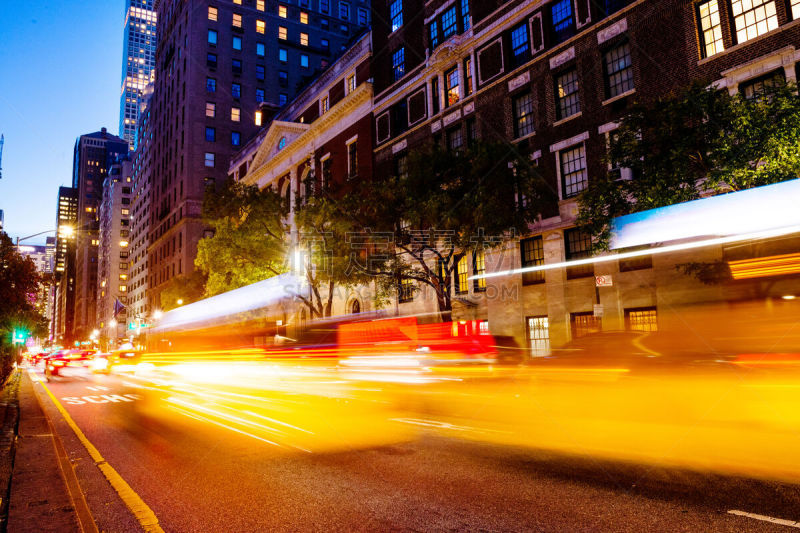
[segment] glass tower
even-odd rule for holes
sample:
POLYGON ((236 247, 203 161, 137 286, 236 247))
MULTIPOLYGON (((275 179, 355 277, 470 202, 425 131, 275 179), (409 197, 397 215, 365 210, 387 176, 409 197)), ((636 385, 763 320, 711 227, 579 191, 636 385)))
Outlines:
POLYGON ((156 13, 153 5, 155 0, 126 0, 126 9, 124 29, 123 56, 123 64, 121 86, 120 115, 120 136, 128 142, 131 150, 135 149, 136 139, 135 134, 141 95, 145 87, 151 80, 155 64, 156 42, 156 13))

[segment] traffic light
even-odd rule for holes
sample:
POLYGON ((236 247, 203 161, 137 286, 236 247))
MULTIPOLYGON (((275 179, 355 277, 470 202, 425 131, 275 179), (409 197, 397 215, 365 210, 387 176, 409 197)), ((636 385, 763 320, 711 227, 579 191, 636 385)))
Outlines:
POLYGON ((26 329, 14 329, 12 335, 12 344, 24 344, 27 340, 29 333, 26 329))

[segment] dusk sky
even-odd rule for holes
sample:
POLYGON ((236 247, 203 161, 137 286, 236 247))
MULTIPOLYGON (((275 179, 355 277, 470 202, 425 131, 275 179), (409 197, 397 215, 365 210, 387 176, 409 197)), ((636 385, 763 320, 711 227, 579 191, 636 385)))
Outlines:
MULTIPOLYGON (((33 0, 24 2, 0 2, 0 131, 5 137, 0 184, 0 206, 5 216, 4 230, 14 239, 55 228, 58 186, 71 184, 73 147, 77 136, 107 127, 110 133, 118 134, 124 14, 124 2, 120 0, 87 0, 79 2, 33 0)), ((24 241, 28 244, 43 244, 50 233, 24 241)))

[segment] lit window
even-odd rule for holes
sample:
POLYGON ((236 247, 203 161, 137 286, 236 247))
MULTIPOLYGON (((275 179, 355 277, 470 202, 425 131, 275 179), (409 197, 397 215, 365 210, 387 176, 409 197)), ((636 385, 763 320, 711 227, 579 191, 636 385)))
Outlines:
POLYGON ((559 153, 562 186, 563 198, 569 198, 577 195, 586 188, 588 181, 586 166, 585 148, 583 144, 563 150, 559 153))
POLYGON ((265 45, 262 43, 257 43, 256 48, 256 52, 257 56, 262 57, 266 56, 265 55, 265 45))
POLYGON ((538 316, 536 317, 527 317, 527 329, 530 352, 532 357, 542 357, 550 355, 549 320, 547 316, 538 316))
POLYGON ((303 24, 308 24, 309 22, 309 17, 307 12, 301 12, 300 15, 300 22, 303 24))
POLYGON ((414 295, 414 285, 413 280, 407 278, 403 278, 400 282, 398 289, 398 297, 399 303, 403 303, 413 301, 414 295))
POLYGON ((309 66, 309 59, 308 55, 302 54, 300 56, 300 66, 304 68, 308 68, 309 66))
POLYGON ((473 91, 472 65, 472 61, 469 57, 464 60, 465 84, 465 96, 469 96, 473 91))
POLYGON ((356 89, 356 80, 355 73, 347 78, 346 86, 347 88, 347 92, 348 94, 352 92, 356 89))
POLYGON ((231 110, 231 120, 235 122, 239 122, 240 120, 240 116, 241 112, 240 108, 236 107, 232 107, 231 110))
POLYGON ((442 17, 442 24, 443 38, 447 39, 456 33, 457 29, 456 9, 454 5, 444 13, 442 17))
POLYGON ((791 0, 791 4, 792 16, 793 19, 796 19, 800 18, 800 0, 791 0))
POLYGON ((657 311, 655 307, 643 308, 625 309, 625 315, 626 329, 630 331, 655 332, 658 330, 657 323, 657 311))
MULTIPOLYGON (((522 268, 540 266, 544 264, 543 240, 541 236, 538 236, 520 240, 521 264, 522 268)), ((535 271, 533 272, 524 272, 522 275, 522 285, 528 285, 544 282, 544 271, 535 271)))
POLYGON ((522 137, 534 133, 533 108, 532 100, 530 92, 516 97, 513 100, 514 123, 515 129, 515 137, 522 137))
POLYGON ((391 32, 393 32, 397 30, 401 27, 403 23, 402 0, 394 0, 390 5, 391 32))
POLYGON ((453 105, 460 101, 460 84, 458 68, 454 67, 445 73, 445 80, 447 100, 447 106, 453 105))
POLYGON ((241 28, 242 26, 242 15, 240 14, 234 13, 232 16, 232 24, 234 27, 241 28))
POLYGON ((309 41, 309 37, 307 33, 300 33, 300 44, 304 46, 308 46, 309 41))
POLYGON ((279 5, 278 7, 278 11, 279 17, 283 18, 287 18, 287 7, 283 5, 279 5))
POLYGON ((394 80, 396 81, 400 79, 404 76, 404 47, 401 47, 393 53, 392 58, 392 65, 394 80))
POLYGON ((734 20, 737 42, 741 43, 778 28, 778 21, 775 4, 774 0, 733 0, 731 4, 734 20))
MULTIPOLYGON (((718 4, 718 0, 712 0, 698 4, 698 14, 700 26, 701 50, 703 57, 710 57, 724 50, 718 4)), ((800 6, 800 0, 796 0, 800 6)))
POLYGON ((284 40, 286 40, 288 36, 288 31, 286 27, 279 27, 278 30, 278 35, 279 39, 284 40))
POLYGON ((233 0, 233 3, 239 5, 243 4, 242 3, 242 0, 233 0))
POLYGON ((262 125, 262 112, 260 111, 256 111, 254 117, 254 121, 255 125, 260 126, 262 125))
POLYGON ((217 32, 214 30, 208 30, 208 43, 212 45, 216 45, 217 43, 217 32))
POLYGON ((322 98, 321 103, 321 111, 323 114, 329 111, 329 98, 330 97, 326 96, 322 98))
MULTIPOLYGON (((119 242, 120 247, 128 247, 129 243, 128 241, 124 240, 123 240, 119 242)), ((93 243, 99 243, 99 241, 93 241, 93 243)))
POLYGON ((208 8, 208 20, 213 21, 217 21, 218 19, 218 10, 216 7, 210 6, 208 8))
POLYGON ((289 62, 288 61, 288 53, 286 49, 279 49, 279 61, 283 63, 289 62))
POLYGON ((128 279, 128 275, 124 273, 120 273, 119 276, 119 280, 124 281, 125 281, 128 279))
POLYGON ((468 276, 468 257, 464 255, 458 259, 456 266, 455 285, 455 290, 456 294, 464 294, 468 292, 468 284, 467 280, 468 276))
POLYGON ((628 43, 625 43, 612 49, 604 55, 604 63, 607 97, 610 98, 623 94, 634 89, 633 72, 630 48, 628 43))
POLYGON ((120 285, 119 288, 119 292, 126 292, 127 290, 127 286, 125 285, 120 285))
POLYGON ((121 214, 124 216, 129 215, 130 211, 128 210, 130 209, 124 208, 121 209, 121 214))
POLYGON ((574 115, 580 112, 580 101, 578 95, 578 77, 576 69, 573 69, 560 75, 556 79, 556 97, 557 103, 556 110, 558 120, 563 119, 574 115))
POLYGON ((263 0, 256 0, 256 6, 257 10, 261 11, 265 11, 265 1, 263 0))
POLYGON ((257 20, 256 23, 256 29, 257 33, 264 34, 266 28, 265 21, 261 20, 257 20))
POLYGON ((204 162, 206 168, 207 167, 213 168, 215 165, 215 154, 213 153, 205 153, 204 159, 205 163, 204 162))

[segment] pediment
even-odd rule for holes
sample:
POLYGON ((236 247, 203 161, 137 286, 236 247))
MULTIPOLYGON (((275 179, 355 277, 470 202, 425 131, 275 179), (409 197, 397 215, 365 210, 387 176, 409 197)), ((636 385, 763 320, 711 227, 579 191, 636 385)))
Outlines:
POLYGON ((281 121, 272 121, 266 134, 258 149, 251 165, 251 172, 256 170, 268 162, 281 151, 287 149, 295 139, 299 137, 310 128, 310 124, 281 121), (285 139, 283 146, 280 146, 282 139, 285 139))

